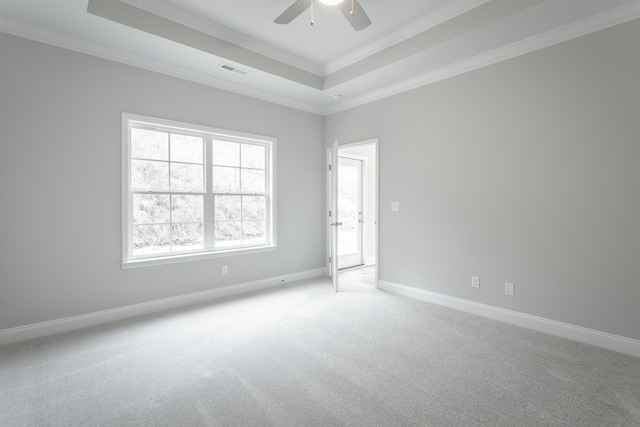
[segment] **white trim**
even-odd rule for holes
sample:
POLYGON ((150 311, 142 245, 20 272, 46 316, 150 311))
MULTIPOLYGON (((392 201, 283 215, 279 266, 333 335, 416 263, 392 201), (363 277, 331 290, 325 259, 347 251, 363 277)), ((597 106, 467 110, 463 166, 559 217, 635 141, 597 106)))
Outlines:
POLYGON ((158 126, 172 128, 183 131, 200 132, 231 139, 238 142, 245 142, 249 141, 260 142, 269 141, 275 144, 277 140, 276 137, 245 132, 227 129, 217 128, 212 126, 178 121, 169 119, 160 118, 125 112, 122 112, 122 120, 137 122, 141 124, 146 124, 150 126, 158 126))
POLYGON ((49 321, 7 329, 0 331, 0 345, 12 343, 75 330, 83 328, 155 313, 168 310, 220 299, 275 287, 282 284, 318 277, 326 275, 326 268, 318 268, 316 269, 233 285, 167 298, 86 314, 49 321))
POLYGON ((363 105, 440 81, 463 74, 570 40, 630 21, 640 17, 640 0, 633 3, 628 4, 528 38, 508 45, 443 67, 353 98, 347 99, 338 104, 330 105, 323 109, 323 115, 329 115, 363 105))
POLYGON ((121 254, 122 268, 125 269, 125 254, 129 254, 133 253, 133 249, 130 245, 128 236, 132 234, 131 225, 128 220, 133 217, 133 202, 131 193, 129 192, 130 172, 131 167, 130 160, 130 154, 129 131, 130 133, 129 121, 133 115, 123 112, 121 114, 121 254))
MULTIPOLYGON (((276 244, 267 246, 250 248, 238 248, 207 252, 201 252, 185 254, 178 254, 163 256, 158 256, 146 259, 134 259, 122 262, 122 269, 129 269, 133 268, 146 267, 177 263, 195 261, 233 256, 246 255, 275 251, 278 247, 276 244)), ((129 240, 124 238, 124 240, 129 240)))
POLYGON ((278 60, 292 66, 320 76, 325 77, 339 70, 380 52, 390 47, 458 16, 486 3, 491 0, 458 0, 450 2, 430 13, 426 16, 396 32, 361 49, 354 53, 324 65, 319 64, 302 58, 263 42, 212 22, 166 3, 162 3, 152 0, 120 0, 129 5, 157 15, 212 36, 252 51, 278 60))
MULTIPOLYGON (((367 161, 367 157, 350 153, 340 153, 339 151, 338 157, 340 157, 355 160, 359 160, 363 162, 363 164, 367 161)), ((340 146, 341 150, 345 146, 340 146)))
POLYGON ((239 46, 251 51, 277 60, 289 65, 317 75, 322 74, 322 67, 318 64, 282 50, 263 41, 238 32, 207 19, 203 16, 196 15, 168 3, 155 0, 119 0, 124 3, 137 8, 183 25, 211 36, 239 46))
POLYGON ((146 70, 202 84, 211 87, 311 113, 322 115, 322 106, 297 101, 287 97, 278 95, 244 85, 231 82, 202 73, 196 72, 155 60, 140 57, 96 44, 83 41, 28 24, 9 20, 0 16, 0 31, 9 34, 50 45, 146 70))
POLYGON ((434 11, 429 13, 423 18, 384 38, 366 47, 344 57, 327 64, 323 68, 323 77, 327 76, 367 58, 419 34, 467 12, 486 3, 491 0, 459 0, 450 2, 434 11))
MULTIPOLYGON (((271 229, 275 224, 275 209, 274 178, 271 174, 275 172, 275 148, 278 140, 273 137, 222 129, 196 124, 175 121, 123 112, 121 116, 122 125, 122 178, 122 269, 153 266, 183 262, 272 251, 277 249, 275 230, 271 229), (268 203, 266 223, 267 227, 267 243, 259 245, 247 245, 230 248, 215 248, 213 244, 214 220, 204 212, 204 248, 187 252, 174 252, 137 256, 133 254, 132 240, 133 196, 135 192, 129 187, 131 163, 130 155, 131 151, 130 130, 134 127, 148 126, 170 132, 177 132, 196 135, 202 138, 205 152, 204 167, 206 182, 203 191, 185 194, 202 194, 205 210, 217 193, 211 191, 211 163, 207 163, 210 158, 212 138, 232 141, 243 144, 255 144, 264 147, 268 155, 265 171, 266 187, 264 195, 268 203)), ((172 191, 167 191, 163 194, 179 194, 172 191)))
POLYGON ((326 221, 326 259, 325 257, 327 271, 329 276, 331 276, 331 263, 330 261, 332 248, 331 247, 331 225, 332 219, 329 215, 332 209, 331 194, 331 179, 329 167, 332 167, 331 163, 332 159, 332 147, 327 147, 326 152, 325 170, 326 200, 326 204, 323 215, 326 221))
MULTIPOLYGON (((379 191, 379 166, 380 152, 379 137, 366 140, 340 145, 338 145, 338 153, 341 149, 361 146, 374 145, 375 149, 375 169, 376 173, 375 180, 375 186, 374 190, 376 195, 374 211, 375 215, 375 236, 374 240, 375 246, 375 270, 374 287, 379 288, 379 234, 379 224, 380 220, 379 203, 380 196, 379 191)), ((326 175, 327 195, 327 206, 325 210, 325 216, 331 209, 330 207, 331 203, 331 180, 328 169, 331 158, 331 154, 333 147, 327 147, 327 157, 325 171, 326 175)), ((331 228, 330 224, 331 220, 327 221, 327 243, 326 268, 329 275, 331 270, 331 266, 328 260, 331 255, 331 228)))
MULTIPOLYGON (((640 17, 640 0, 630 3, 584 19, 476 56, 358 96, 325 106, 308 102, 302 102, 286 97, 185 69, 159 61, 146 59, 88 42, 78 40, 65 35, 28 24, 16 22, 0 16, 0 31, 66 49, 198 83, 219 89, 311 113, 326 116, 353 108, 488 66, 522 55, 636 19, 640 17)), ((458 6, 458 12, 463 13, 465 5, 471 10, 476 1, 480 5, 485 0, 467 0, 469 4, 462 2, 441 9, 429 17, 437 23, 438 14, 455 13, 458 6)), ((347 58, 327 66, 340 68, 350 65, 347 58)), ((404 37, 411 36, 411 31, 418 31, 419 23, 406 29, 404 37)), ((399 32, 394 37, 403 37, 399 32)), ((361 50, 359 55, 365 55, 361 50)))
POLYGON ((409 297, 492 319, 584 343, 627 354, 636 357, 640 357, 640 341, 608 333, 561 322, 527 314, 467 300, 399 284, 380 280, 379 289, 395 294, 409 297))

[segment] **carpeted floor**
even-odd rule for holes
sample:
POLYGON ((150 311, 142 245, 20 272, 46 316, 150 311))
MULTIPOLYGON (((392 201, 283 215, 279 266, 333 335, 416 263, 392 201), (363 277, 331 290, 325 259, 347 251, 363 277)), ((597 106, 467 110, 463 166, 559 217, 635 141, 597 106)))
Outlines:
POLYGON ((328 280, 318 279, 289 285, 249 296, 0 347, 0 426, 401 426, 640 426, 640 359, 378 291, 367 285, 343 283, 343 292, 335 294, 328 280))

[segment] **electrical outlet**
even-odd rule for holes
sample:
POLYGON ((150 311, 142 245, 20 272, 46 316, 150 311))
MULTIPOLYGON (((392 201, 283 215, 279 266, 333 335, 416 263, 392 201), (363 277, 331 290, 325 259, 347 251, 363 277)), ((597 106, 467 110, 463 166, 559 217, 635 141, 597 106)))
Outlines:
POLYGON ((391 202, 391 211, 398 212, 396 211, 400 211, 400 206, 399 202, 391 202))
POLYGON ((223 276, 228 274, 228 266, 224 265, 223 267, 222 265, 222 271, 221 273, 223 276))
POLYGON ((472 288, 480 288, 480 278, 477 276, 472 276, 472 280, 471 283, 472 288))
POLYGON ((505 294, 509 296, 515 296, 515 287, 514 283, 505 282, 505 294))

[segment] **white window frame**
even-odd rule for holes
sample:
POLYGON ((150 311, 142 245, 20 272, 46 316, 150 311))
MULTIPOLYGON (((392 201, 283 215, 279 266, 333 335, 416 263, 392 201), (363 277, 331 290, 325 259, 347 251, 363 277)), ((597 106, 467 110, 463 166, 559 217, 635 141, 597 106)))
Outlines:
MULTIPOLYGON (((124 269, 239 255, 258 253, 276 250, 276 211, 275 182, 276 138, 157 118, 122 112, 122 268, 124 269), (134 126, 199 135, 205 139, 205 164, 204 219, 205 230, 212 230, 214 226, 214 198, 221 193, 212 193, 212 140, 217 140, 266 146, 266 167, 265 171, 266 185, 266 243, 242 246, 215 248, 211 238, 207 239, 207 231, 204 237, 205 248, 195 251, 137 255, 133 255, 133 191, 131 187, 131 130, 134 126)), ((222 193, 225 195, 236 195, 236 193, 222 193)), ((245 196, 251 196, 251 194, 241 194, 245 196)), ((152 194, 157 192, 146 192, 152 194)))

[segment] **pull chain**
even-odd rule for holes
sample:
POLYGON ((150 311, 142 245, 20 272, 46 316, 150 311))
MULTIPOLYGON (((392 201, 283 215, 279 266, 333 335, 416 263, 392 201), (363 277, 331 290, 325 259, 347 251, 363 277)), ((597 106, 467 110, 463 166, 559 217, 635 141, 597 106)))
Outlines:
POLYGON ((313 26, 314 24, 314 0, 311 0, 311 18, 310 25, 313 26))

